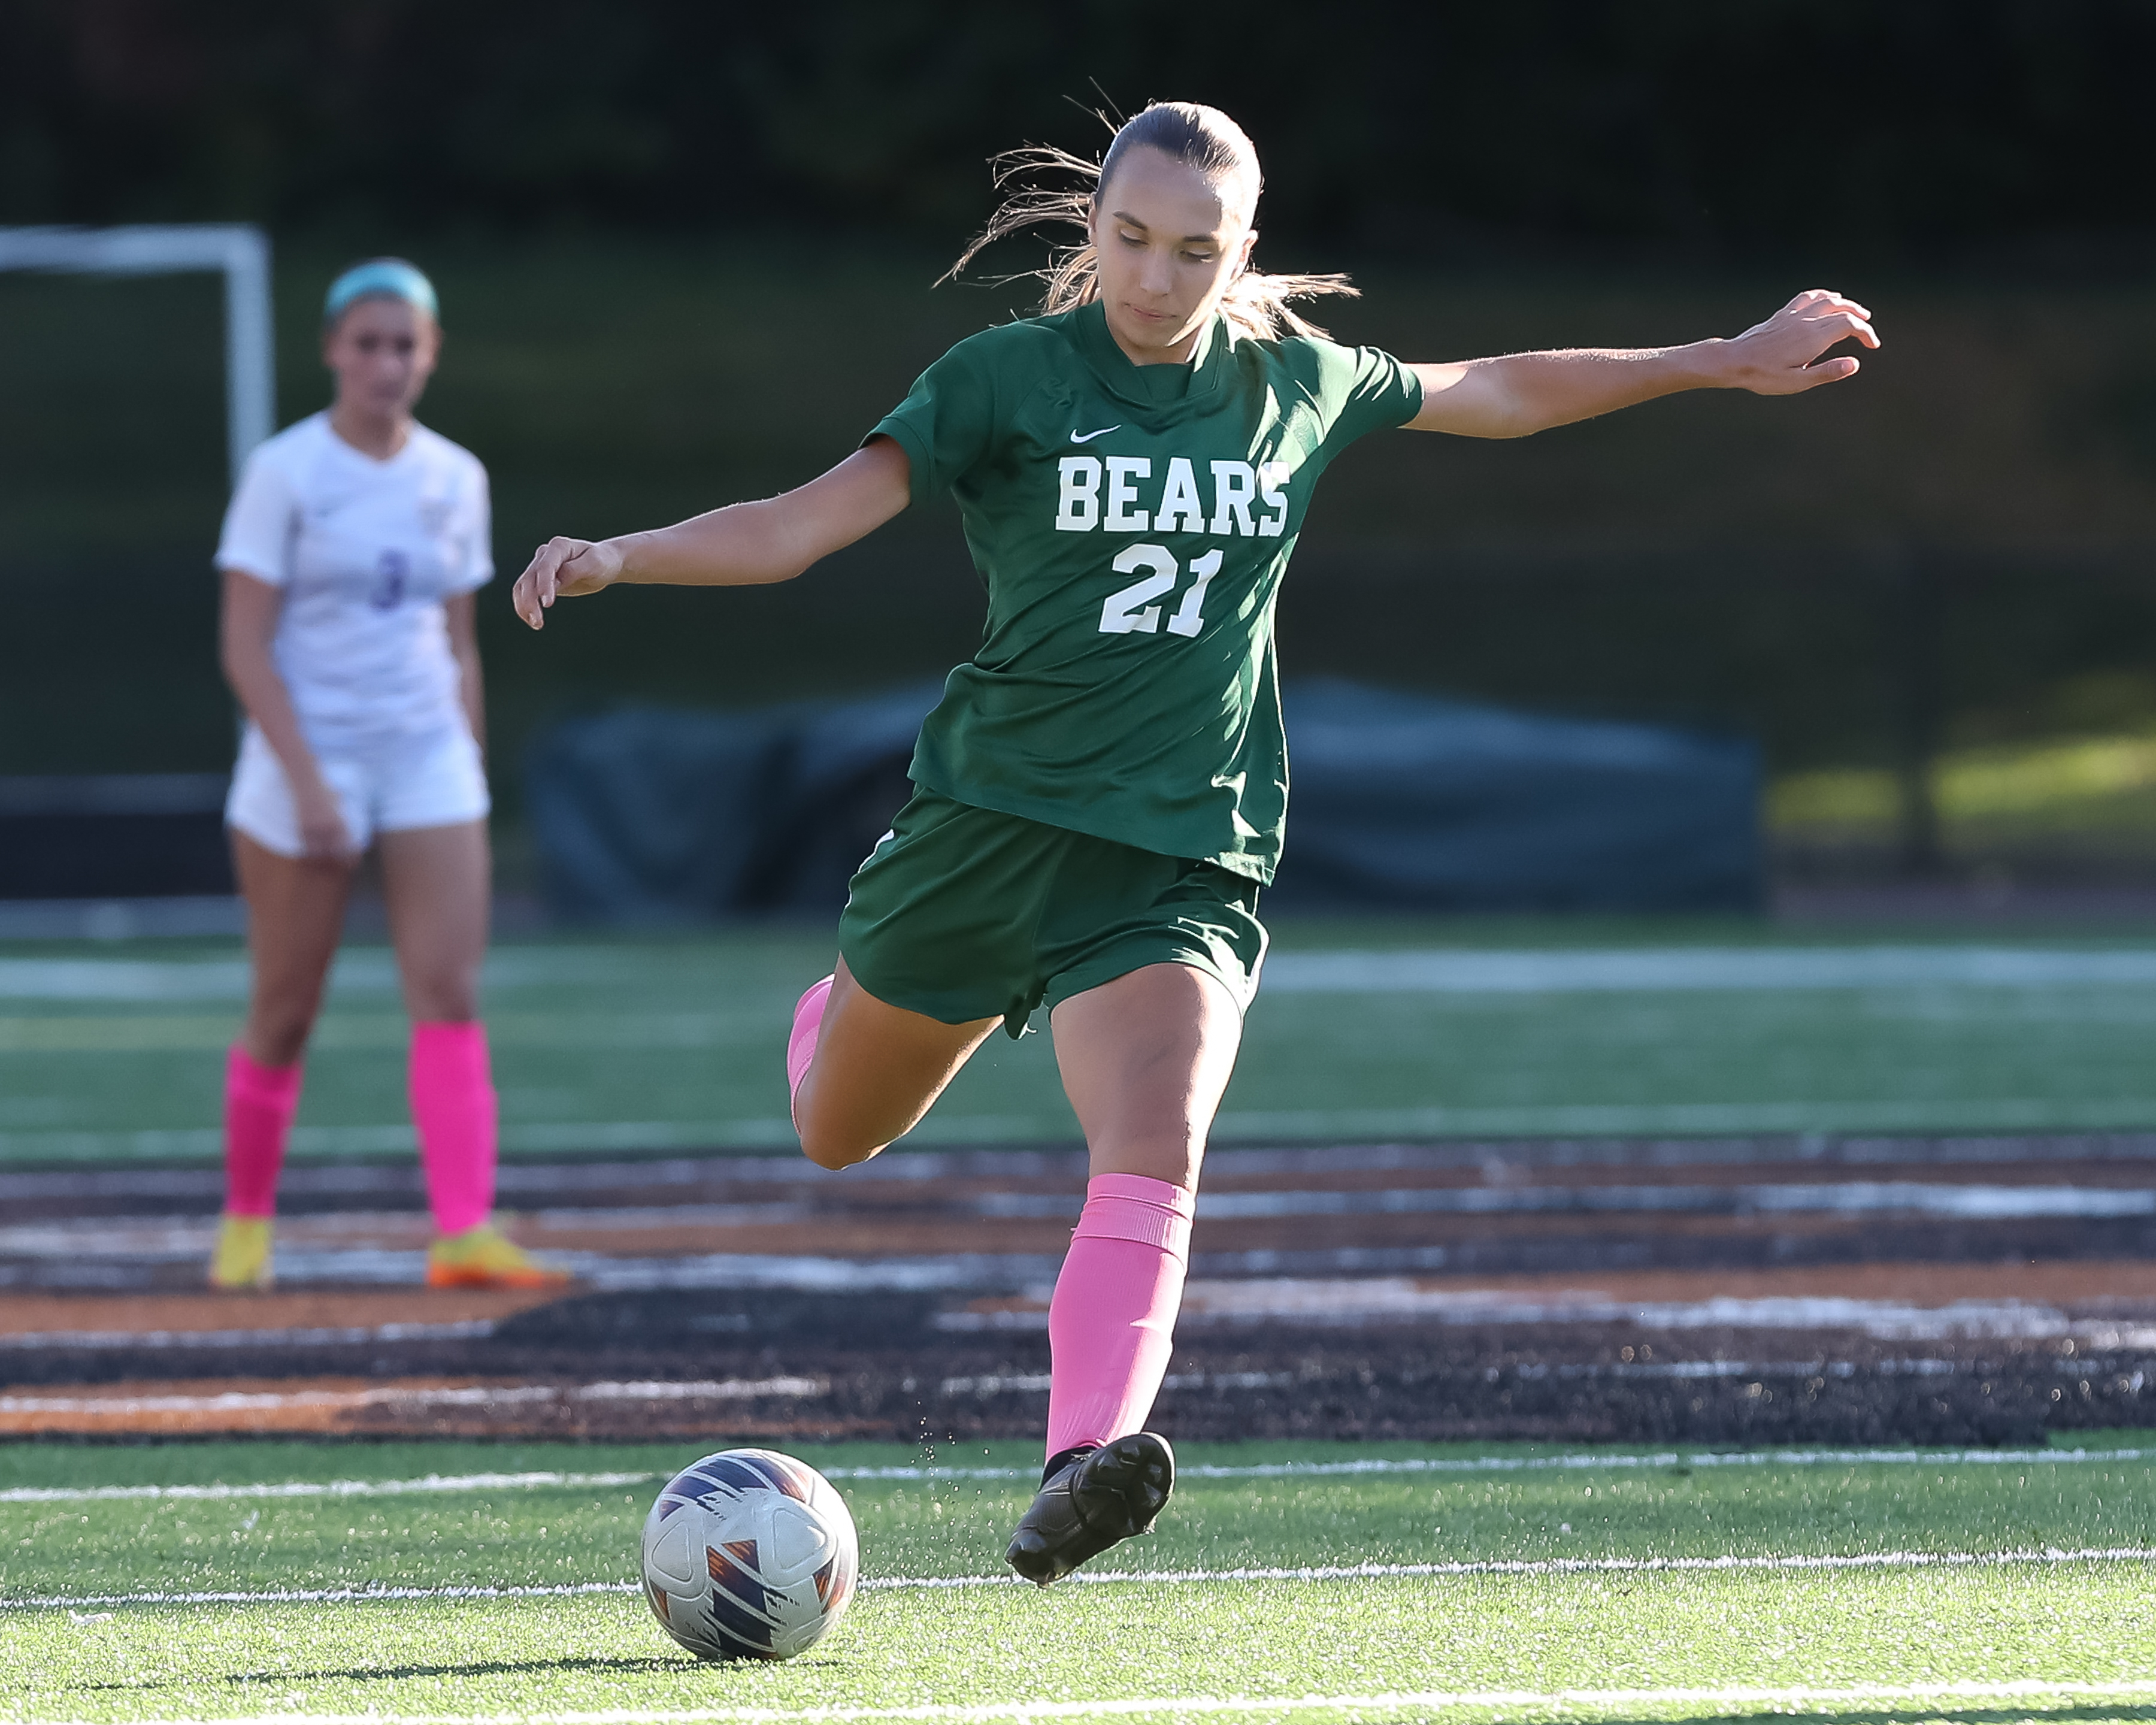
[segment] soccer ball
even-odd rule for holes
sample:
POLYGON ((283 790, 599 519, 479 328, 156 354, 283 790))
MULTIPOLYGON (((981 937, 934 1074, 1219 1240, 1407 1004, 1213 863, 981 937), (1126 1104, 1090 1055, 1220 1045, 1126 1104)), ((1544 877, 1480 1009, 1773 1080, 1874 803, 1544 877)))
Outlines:
POLYGON ((769 1450, 742 1448, 708 1455, 675 1476, 660 1491, 642 1530, 642 1569, 647 1599, 666 1634, 700 1658, 785 1660, 801 1653, 824 1636, 841 1618, 855 1591, 859 1562, 856 1531, 844 1501, 819 1473, 798 1460, 769 1450))

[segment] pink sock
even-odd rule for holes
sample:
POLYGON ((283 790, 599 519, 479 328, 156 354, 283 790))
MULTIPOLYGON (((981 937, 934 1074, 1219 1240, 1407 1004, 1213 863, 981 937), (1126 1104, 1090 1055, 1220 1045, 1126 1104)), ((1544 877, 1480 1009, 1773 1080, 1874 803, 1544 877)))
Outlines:
POLYGON ((224 1131, 227 1182, 226 1212, 236 1215, 265 1218, 274 1215, 278 1181, 290 1130, 300 1096, 303 1067, 298 1063, 280 1069, 260 1065, 236 1043, 228 1051, 224 1098, 224 1131))
POLYGON ((491 1079, 485 1028, 476 1021, 414 1023, 409 1055, 409 1094, 435 1224, 443 1235, 463 1232, 486 1220, 493 1204, 497 1144, 497 1101, 491 1079))
POLYGON ((1101 1445, 1142 1429, 1168 1368, 1185 1274, 1195 1194, 1178 1186, 1140 1175, 1103 1174, 1089 1181, 1086 1200, 1051 1301, 1049 1323, 1052 1363, 1047 1442, 1050 1457, 1081 1445, 1101 1445))
POLYGON ((825 977, 805 992, 798 1003, 785 1060, 790 1095, 795 1098, 814 1058, 823 1019, 836 977, 825 977))

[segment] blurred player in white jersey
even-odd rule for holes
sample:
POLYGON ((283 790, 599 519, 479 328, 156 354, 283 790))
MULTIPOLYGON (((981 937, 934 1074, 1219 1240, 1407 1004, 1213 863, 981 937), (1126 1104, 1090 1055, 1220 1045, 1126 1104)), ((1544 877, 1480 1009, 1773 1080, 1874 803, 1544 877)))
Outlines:
POLYGON ((277 1179, 301 1086, 302 1060, 339 937, 355 866, 371 847, 376 852, 411 1029, 409 1093, 436 1230, 427 1276, 433 1286, 536 1286, 564 1279, 532 1261, 492 1225, 497 1106, 476 993, 490 913, 489 807, 474 593, 492 577, 487 475, 478 459, 413 418, 440 352, 436 294, 424 275, 400 259, 356 264, 332 283, 324 306, 323 357, 336 381, 334 403, 270 439, 250 456, 226 516, 215 559, 223 579, 222 665, 248 717, 225 813, 247 906, 254 980, 244 1032, 228 1053, 224 1110, 228 1198, 208 1275, 213 1286, 239 1291, 269 1286, 277 1179))

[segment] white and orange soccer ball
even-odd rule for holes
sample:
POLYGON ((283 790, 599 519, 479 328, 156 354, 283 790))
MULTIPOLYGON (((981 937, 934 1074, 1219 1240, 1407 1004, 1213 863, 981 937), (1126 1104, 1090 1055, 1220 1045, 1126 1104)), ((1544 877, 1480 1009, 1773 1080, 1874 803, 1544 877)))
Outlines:
POLYGON ((647 1600, 668 1635, 700 1658, 784 1660, 797 1656, 821 1639, 842 1617, 855 1591, 858 1571, 858 1536, 844 1502, 819 1472, 795 1459, 768 1450, 742 1448, 708 1455, 678 1474, 662 1489, 644 1526, 641 1567, 647 1600))

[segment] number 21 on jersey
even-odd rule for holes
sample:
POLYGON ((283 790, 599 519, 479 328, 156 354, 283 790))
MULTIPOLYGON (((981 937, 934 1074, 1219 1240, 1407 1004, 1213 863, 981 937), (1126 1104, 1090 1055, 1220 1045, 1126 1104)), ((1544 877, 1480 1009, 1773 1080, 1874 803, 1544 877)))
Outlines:
MULTIPOLYGON (((1111 594, 1103 603, 1099 632, 1111 634, 1156 634, 1160 630, 1163 607, 1155 602, 1173 591, 1182 570, 1176 557, 1163 546, 1141 543, 1129 546, 1115 557, 1111 567, 1118 575, 1147 571, 1142 578, 1111 594)), ((1168 633, 1185 637, 1196 637, 1203 625, 1202 608, 1209 584, 1219 570, 1225 553, 1216 547, 1192 560, 1189 572, 1194 578, 1173 614, 1166 620, 1168 633)))

